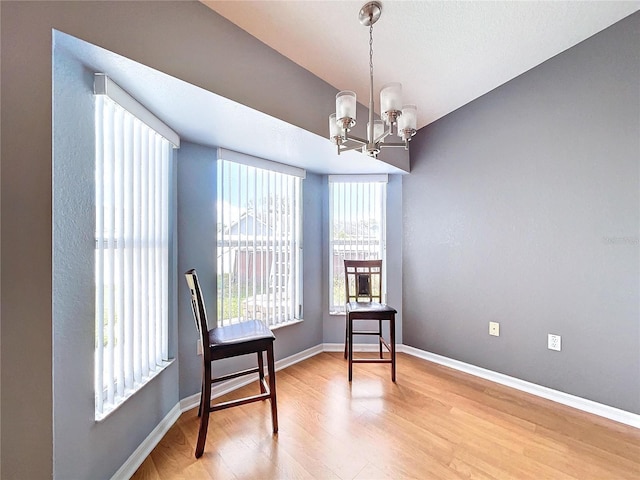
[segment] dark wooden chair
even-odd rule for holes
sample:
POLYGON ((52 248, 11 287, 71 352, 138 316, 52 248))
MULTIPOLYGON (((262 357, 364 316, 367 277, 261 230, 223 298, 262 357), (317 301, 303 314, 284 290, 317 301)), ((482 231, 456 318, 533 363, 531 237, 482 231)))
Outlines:
POLYGON ((392 381, 396 382, 395 315, 398 311, 382 302, 382 260, 344 260, 346 296, 346 311, 345 346, 344 356, 348 361, 348 379, 352 382, 352 371, 354 363, 390 363, 392 381), (353 335, 374 335, 378 337, 379 358, 353 358, 353 335), (353 330, 354 320, 371 320, 377 322, 375 330, 353 330), (389 321, 390 339, 386 340, 383 335, 383 321, 389 321), (390 358, 385 358, 383 352, 383 345, 390 354, 390 358))
POLYGON ((192 269, 184 273, 190 292, 195 323, 203 345, 203 367, 202 386, 199 409, 200 425, 195 454, 196 459, 202 456, 205 445, 210 412, 258 401, 269 399, 271 404, 271 410, 273 433, 277 433, 278 429, 275 370, 273 345, 275 337, 269 328, 260 320, 251 320, 227 326, 216 327, 209 331, 205 307, 196 272, 192 269), (211 388, 212 384, 258 372, 260 394, 211 405, 211 388), (247 354, 257 354, 257 367, 217 377, 212 377, 212 361, 247 354), (264 362, 263 355, 266 351, 268 372, 268 385, 265 379, 264 362))

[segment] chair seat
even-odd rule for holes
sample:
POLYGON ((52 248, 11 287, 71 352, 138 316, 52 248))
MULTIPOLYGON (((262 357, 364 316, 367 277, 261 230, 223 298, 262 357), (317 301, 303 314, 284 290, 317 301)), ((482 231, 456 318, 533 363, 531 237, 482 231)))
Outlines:
POLYGON ((347 311, 353 313, 365 313, 369 312, 384 313, 397 313, 396 309, 393 308, 385 304, 376 302, 347 302, 347 311))
POLYGON ((275 337, 271 330, 262 321, 256 320, 250 320, 236 324, 214 328, 208 331, 209 345, 214 348, 217 346, 230 345, 258 340, 275 339, 275 337))

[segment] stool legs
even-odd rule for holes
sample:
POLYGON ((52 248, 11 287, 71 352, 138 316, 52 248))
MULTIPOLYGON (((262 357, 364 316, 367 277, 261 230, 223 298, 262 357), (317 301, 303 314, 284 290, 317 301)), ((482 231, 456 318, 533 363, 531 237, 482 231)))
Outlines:
POLYGON ((272 342, 267 348, 267 357, 268 369, 269 381, 270 399, 272 419, 273 433, 278 433, 277 401, 276 396, 276 388, 275 367, 273 346, 272 342))
POLYGON ((353 355, 353 321, 349 315, 347 315, 347 329, 348 351, 348 381, 351 382, 352 380, 353 355))
POLYGON ((200 422, 195 453, 195 458, 200 458, 203 454, 206 442, 210 412, 257 401, 269 399, 270 403, 273 429, 273 434, 278 432, 277 402, 276 395, 275 361, 274 356, 273 341, 270 341, 257 352, 257 362, 259 366, 255 369, 247 370, 238 374, 232 374, 212 379, 212 371, 211 362, 206 362, 203 369, 202 388, 198 412, 200 422), (211 404, 211 397, 212 383, 229 379, 258 372, 261 394, 220 403, 211 404), (263 354, 265 350, 267 354, 268 382, 268 389, 265 383, 265 368, 263 354))
POLYGON ((211 399, 211 367, 210 364, 204 366, 203 375, 202 390, 200 404, 200 424, 195 454, 195 458, 200 458, 204 451, 206 440, 209 418, 211 399))
POLYGON ((258 369, 259 377, 259 384, 261 393, 265 393, 266 391, 263 381, 265 377, 264 370, 264 364, 263 353, 258 351, 257 356, 258 369))
POLYGON ((345 339, 344 354, 344 358, 348 360, 348 341, 349 335, 348 318, 345 318, 345 339))
MULTIPOLYGON (((353 374, 353 363, 391 363, 391 373, 392 381, 396 382, 396 342, 395 319, 395 315, 386 316, 382 319, 378 318, 378 331, 365 332, 358 331, 354 333, 363 335, 368 334, 378 335, 379 351, 379 358, 360 358, 354 359, 353 352, 353 338, 354 334, 353 325, 355 319, 351 317, 351 313, 347 313, 346 318, 346 329, 347 327, 346 337, 345 356, 348 360, 348 381, 351 382, 353 374), (390 340, 389 344, 383 339, 382 330, 382 322, 388 319, 390 330, 390 340), (385 359, 383 353, 383 342, 390 352, 390 359, 385 359)), ((373 319, 361 317, 360 320, 375 320, 373 319)))
POLYGON ((396 343, 395 320, 395 316, 390 319, 390 337, 391 345, 390 343, 391 351, 392 378, 392 382, 396 382, 396 343))

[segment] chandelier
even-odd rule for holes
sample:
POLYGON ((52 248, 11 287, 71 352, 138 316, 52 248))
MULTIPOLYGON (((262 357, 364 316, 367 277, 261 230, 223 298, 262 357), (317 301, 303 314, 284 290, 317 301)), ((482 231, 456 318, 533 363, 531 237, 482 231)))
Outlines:
POLYGON ((364 153, 376 159, 382 148, 393 147, 401 147, 408 151, 408 144, 412 136, 416 133, 417 115, 417 109, 415 105, 402 105, 402 87, 400 83, 389 83, 382 86, 380 93, 381 120, 374 120, 373 71, 373 25, 381 17, 382 5, 377 0, 364 4, 359 13, 359 19, 362 24, 369 27, 369 63, 370 77, 369 106, 367 130, 367 140, 349 134, 350 130, 356 123, 356 94, 352 91, 340 91, 336 96, 336 112, 329 116, 329 123, 330 139, 337 148, 338 154, 345 151, 359 149, 364 153), (395 134, 404 141, 393 143, 386 141, 387 137, 395 134))

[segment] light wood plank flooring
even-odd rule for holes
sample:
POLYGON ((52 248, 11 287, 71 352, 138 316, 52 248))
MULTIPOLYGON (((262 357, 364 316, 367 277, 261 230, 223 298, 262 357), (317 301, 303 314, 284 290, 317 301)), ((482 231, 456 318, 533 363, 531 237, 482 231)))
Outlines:
MULTIPOLYGON (((340 353, 323 353, 276 373, 280 433, 272 436, 269 404, 264 402, 211 413, 205 453, 199 461, 193 458, 198 426, 197 408, 184 413, 137 471, 133 479, 351 479, 450 479, 467 478, 490 479, 640 479, 640 430, 598 417, 407 355, 398 354, 397 384, 391 383, 389 365, 355 364, 352 385, 347 382, 347 364, 340 353)), ((243 389, 257 391, 257 383, 243 389)))

